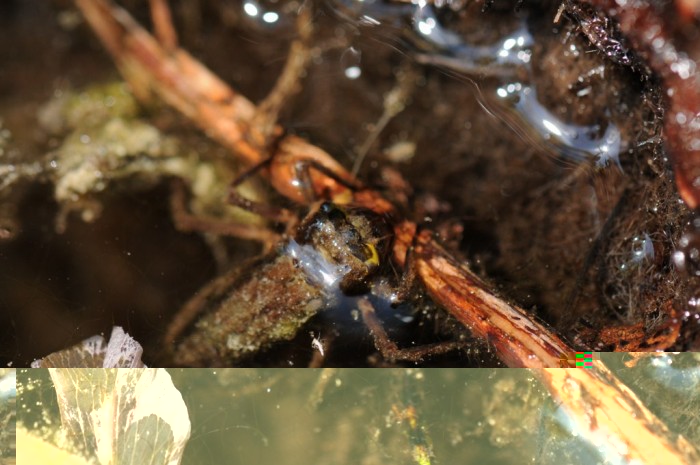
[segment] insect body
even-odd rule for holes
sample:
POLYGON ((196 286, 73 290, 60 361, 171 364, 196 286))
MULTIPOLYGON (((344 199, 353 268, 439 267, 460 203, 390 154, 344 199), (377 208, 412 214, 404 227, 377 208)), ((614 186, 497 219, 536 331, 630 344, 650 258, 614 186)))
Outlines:
MULTIPOLYGON (((188 315, 205 312, 188 335, 175 348, 173 360, 178 365, 192 366, 227 364, 280 341, 292 339, 305 322, 320 311, 334 305, 341 296, 363 293, 369 290, 372 279, 380 268, 391 247, 390 230, 386 218, 363 208, 342 208, 326 201, 305 218, 294 237, 281 242, 275 251, 217 279, 188 303, 182 313, 188 315)), ((165 340, 172 344, 184 326, 181 321, 175 320, 169 329, 165 340)))

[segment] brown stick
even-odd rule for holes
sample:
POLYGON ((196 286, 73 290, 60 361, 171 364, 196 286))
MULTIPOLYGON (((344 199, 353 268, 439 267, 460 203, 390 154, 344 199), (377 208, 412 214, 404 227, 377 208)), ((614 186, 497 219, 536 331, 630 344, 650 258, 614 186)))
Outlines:
MULTIPOLYGON (((416 239, 413 253, 417 273, 431 297, 435 301, 468 328, 476 336, 484 339, 494 347, 499 358, 510 367, 522 367, 537 368, 559 366, 561 356, 570 354, 574 351, 550 330, 522 309, 510 304, 494 295, 487 285, 470 270, 452 257, 434 241, 429 231, 422 231, 416 239)), ((399 244, 394 250, 395 260, 401 263, 414 235, 415 225, 405 222, 396 227, 396 237, 399 244)))
MULTIPOLYGON (((110 53, 120 71, 140 100, 148 102, 154 94, 189 118, 211 137, 235 153, 246 165, 256 165, 268 158, 265 133, 251 123, 258 112, 257 107, 243 96, 234 91, 203 65, 182 49, 166 52, 152 36, 134 21, 126 11, 103 0, 75 0, 93 29, 110 53)), ((282 154, 287 152, 312 158, 342 176, 350 177, 342 166, 324 151, 295 136, 286 136, 276 145, 282 154)), ((322 189, 330 190, 332 194, 344 193, 348 188, 327 179, 322 189)), ((282 133, 282 129, 276 125, 271 133, 282 133)))
POLYGON ((288 103, 289 98, 301 90, 301 79, 306 73, 306 69, 312 57, 311 43, 314 29, 311 5, 301 4, 298 14, 296 24, 299 37, 293 41, 290 47, 287 60, 283 69, 273 88, 264 99, 257 105, 257 113, 251 125, 259 128, 265 137, 274 136, 274 131, 281 129, 277 125, 279 114, 284 105, 288 103))
POLYGON ((172 23, 172 19, 170 9, 166 0, 149 0, 156 38, 166 51, 174 51, 177 49, 178 45, 177 35, 172 23))
POLYGON ((536 370, 554 398, 560 400, 573 419, 578 429, 586 440, 592 445, 609 444, 625 459, 625 463, 637 463, 641 465, 687 465, 700 463, 700 454, 684 437, 673 433, 645 407, 636 395, 613 375, 601 361, 594 361, 594 369, 550 369, 536 370))

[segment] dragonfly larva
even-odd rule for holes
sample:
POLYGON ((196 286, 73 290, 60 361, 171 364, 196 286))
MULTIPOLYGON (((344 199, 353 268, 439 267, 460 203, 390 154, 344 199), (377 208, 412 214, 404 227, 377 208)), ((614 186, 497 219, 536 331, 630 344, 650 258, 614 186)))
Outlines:
POLYGON ((220 277, 207 286, 190 301, 171 325, 167 332, 166 343, 173 344, 194 314, 203 314, 186 336, 172 346, 174 350, 172 361, 178 365, 192 366, 229 364, 280 341, 292 339, 305 322, 320 311, 333 306, 345 295, 355 295, 369 291, 372 280, 384 263, 391 246, 392 237, 387 217, 359 207, 341 207, 325 201, 302 221, 295 236, 282 241, 274 251, 220 277))

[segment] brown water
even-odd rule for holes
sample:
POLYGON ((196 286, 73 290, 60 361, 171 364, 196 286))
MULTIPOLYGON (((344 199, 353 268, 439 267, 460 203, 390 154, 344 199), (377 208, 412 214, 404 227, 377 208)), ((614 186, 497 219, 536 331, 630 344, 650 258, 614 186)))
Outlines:
MULTIPOLYGON (((460 463, 516 464, 537 463, 624 464, 628 462, 616 452, 616 444, 588 444, 563 407, 552 401, 533 370, 423 370, 409 369, 365 370, 361 369, 319 370, 240 369, 230 370, 168 370, 187 407, 192 431, 182 461, 184 465, 222 463, 348 464, 415 463, 411 451, 418 445, 428 450, 431 464, 460 463), (413 430, 401 415, 409 406, 413 409, 417 427, 413 430)), ((604 360, 671 430, 696 445, 700 439, 698 425, 698 360, 690 354, 657 357, 641 361, 634 369, 621 363, 630 357, 623 354, 609 354, 604 360)), ((18 416, 20 425, 36 436, 68 448, 69 442, 54 433, 60 425, 54 388, 46 370, 19 370, 18 375, 18 402, 24 407, 18 416)), ((100 406, 100 400, 90 405, 89 388, 77 384, 77 399, 85 405, 100 406)), ((104 374, 104 370, 95 370, 93 388, 104 374)), ((20 456, 28 457, 31 451, 20 451, 20 456)))

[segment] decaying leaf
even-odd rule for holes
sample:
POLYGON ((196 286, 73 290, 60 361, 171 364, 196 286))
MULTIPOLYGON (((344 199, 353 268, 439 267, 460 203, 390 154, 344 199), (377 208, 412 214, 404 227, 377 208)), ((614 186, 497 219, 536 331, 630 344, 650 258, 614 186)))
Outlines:
POLYGON ((96 459, 100 465, 126 465, 130 464, 165 465, 178 465, 190 435, 190 423, 187 409, 180 393, 173 384, 169 374, 164 369, 70 369, 52 368, 50 374, 56 388, 62 424, 68 439, 87 457, 96 459))

